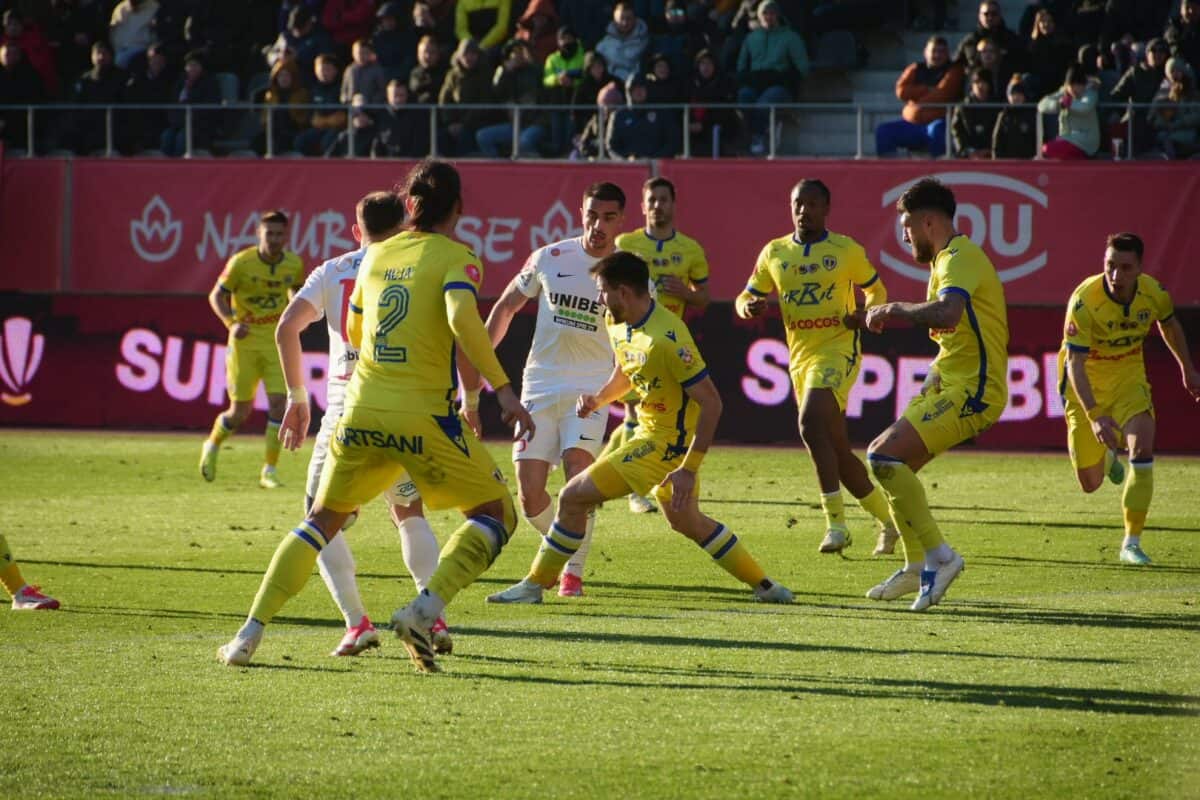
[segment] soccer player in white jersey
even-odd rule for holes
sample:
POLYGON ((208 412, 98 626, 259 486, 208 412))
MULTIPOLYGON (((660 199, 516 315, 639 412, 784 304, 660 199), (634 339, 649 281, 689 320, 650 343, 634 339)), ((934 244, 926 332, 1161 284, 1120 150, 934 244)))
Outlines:
MULTIPOLYGON (((289 360, 299 367, 301 350, 300 332, 324 316, 330 338, 326 409, 309 464, 306 494, 306 512, 311 507, 326 462, 332 433, 342 413, 346 386, 359 355, 346 336, 346 310, 367 245, 389 238, 400 230, 404 219, 402 200, 392 192, 370 192, 355 205, 356 221, 352 231, 361 248, 324 262, 311 273, 282 316, 275 335, 285 369, 289 360)), ((367 615, 355 578, 355 564, 345 536, 335 536, 321 552, 317 562, 322 577, 346 621, 347 631, 332 656, 351 656, 379 645, 379 637, 367 615)), ((424 515, 419 493, 411 480, 405 475, 384 494, 400 534, 404 560, 420 592, 438 564, 438 542, 424 515)), ((443 619, 439 619, 433 630, 435 647, 439 653, 449 653, 453 645, 443 619)), ((353 514, 343 530, 357 518, 353 514)))
MULTIPOLYGON (((602 182, 591 185, 584 193, 581 211, 583 235, 536 249, 493 307, 486 323, 493 347, 503 339, 515 314, 531 299, 537 298, 538 308, 535 331, 523 375, 521 399, 536 423, 535 435, 515 443, 513 452, 523 517, 545 537, 557 513, 546 487, 549 471, 561 463, 568 481, 592 465, 603 445, 608 409, 603 405, 581 418, 574 407, 579 396, 604 383, 613 370, 613 352, 604 323, 604 308, 598 301, 596 283, 588 271, 595 262, 613 252, 624 221, 625 195, 617 184, 602 182)), ((561 571, 559 595, 565 597, 582 596, 582 572, 594 525, 594 514, 588 516, 583 543, 561 571)))

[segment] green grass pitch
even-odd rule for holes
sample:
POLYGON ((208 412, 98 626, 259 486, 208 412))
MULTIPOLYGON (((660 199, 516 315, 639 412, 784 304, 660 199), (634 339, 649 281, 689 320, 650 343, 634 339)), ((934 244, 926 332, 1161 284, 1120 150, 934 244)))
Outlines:
MULTIPOLYGON (((283 455, 284 489, 269 493, 256 487, 261 438, 236 436, 224 451, 216 484, 205 484, 196 473, 200 436, 0 431, 0 487, 5 533, 27 577, 64 602, 61 612, 15 613, 1 609, 0 798, 105 796, 513 798, 1006 797, 1200 798, 1200 458, 1160 457, 1145 548, 1157 564, 1145 569, 1119 566, 1120 500, 1115 486, 1086 497, 1077 489, 1065 455, 951 453, 923 472, 934 509, 968 566, 941 606, 921 615, 863 598, 863 591, 896 568, 896 559, 871 559, 873 532, 857 507, 848 512, 856 540, 846 559, 816 553, 822 525, 810 463, 802 450, 716 448, 702 471, 704 508, 737 531, 770 573, 797 591, 794 607, 765 607, 656 516, 634 516, 619 502, 602 510, 581 600, 548 596, 544 607, 488 607, 483 597, 523 576, 538 541, 524 524, 496 565, 448 609, 457 648, 436 677, 417 674, 390 633, 379 650, 351 660, 331 658, 343 624, 317 576, 272 625, 251 669, 218 665, 214 652, 238 629, 277 541, 299 520, 306 455, 283 455)), ((350 534, 369 612, 383 622, 413 594, 394 529, 377 501, 350 534)), ((430 516, 443 541, 456 523, 451 513, 430 516)), ((492 453, 511 477, 506 448, 496 443, 492 453)))

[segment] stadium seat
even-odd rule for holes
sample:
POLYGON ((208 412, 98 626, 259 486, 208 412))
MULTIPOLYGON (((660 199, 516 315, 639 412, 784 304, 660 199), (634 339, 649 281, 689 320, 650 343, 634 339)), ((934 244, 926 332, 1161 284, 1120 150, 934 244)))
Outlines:
POLYGON ((856 38, 850 31, 842 30, 835 30, 822 34, 816 45, 812 66, 813 71, 848 71, 854 69, 858 66, 858 46, 856 38))
POLYGON ((256 103, 262 102, 266 90, 269 86, 270 80, 269 72, 260 72, 252 75, 246 81, 245 99, 247 102, 256 103))
POLYGON ((238 102, 239 96, 239 80, 237 75, 233 73, 222 72, 216 74, 215 78, 220 89, 221 99, 222 104, 230 104, 238 102))

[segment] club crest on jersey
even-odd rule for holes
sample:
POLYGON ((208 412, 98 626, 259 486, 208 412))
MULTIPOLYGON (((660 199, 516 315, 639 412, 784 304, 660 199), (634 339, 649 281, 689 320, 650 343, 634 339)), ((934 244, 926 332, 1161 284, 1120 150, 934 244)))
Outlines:
POLYGON ((1074 321, 1069 321, 1067 325, 1067 336, 1076 336, 1078 333, 1078 329, 1074 321))
POLYGON ((479 268, 473 264, 468 264, 464 270, 469 279, 475 283, 480 283, 482 276, 479 268))
POLYGON ((828 272, 833 270, 838 266, 837 258, 832 255, 825 255, 822 260, 822 265, 828 272))
POLYGON ((684 365, 689 366, 693 363, 694 357, 690 350, 686 347, 680 347, 677 351, 678 356, 684 365))

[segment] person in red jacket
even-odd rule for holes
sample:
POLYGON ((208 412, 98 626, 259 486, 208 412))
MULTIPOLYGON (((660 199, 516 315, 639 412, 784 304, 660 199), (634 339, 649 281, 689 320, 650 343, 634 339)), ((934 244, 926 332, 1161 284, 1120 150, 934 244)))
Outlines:
POLYGON ((905 69, 896 84, 896 96, 905 102, 901 119, 883 123, 876 127, 876 154, 882 156, 892 155, 901 147, 926 150, 935 158, 945 153, 947 108, 943 104, 953 104, 962 99, 963 69, 962 64, 950 62, 948 42, 941 36, 933 36, 927 41, 922 62, 915 62, 905 69))
POLYGON ((357 40, 370 37, 375 20, 377 4, 374 0, 326 0, 321 16, 321 24, 331 35, 337 45, 348 53, 350 46, 357 40))
POLYGON ((27 24, 26 20, 16 11, 10 9, 3 14, 3 35, 0 35, 0 45, 11 43, 19 47, 26 60, 38 74, 41 79, 46 96, 54 99, 59 93, 59 79, 53 50, 41 30, 34 25, 27 24))

